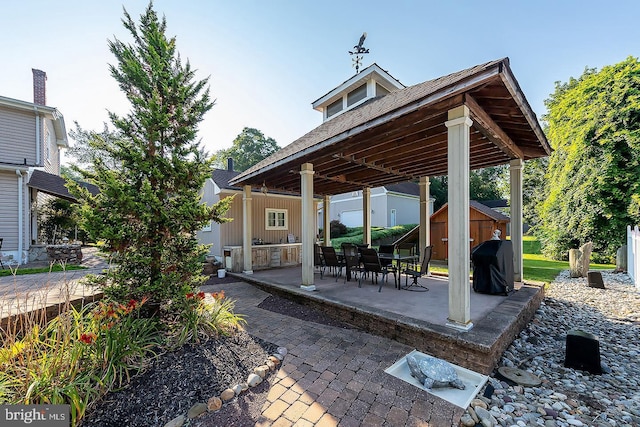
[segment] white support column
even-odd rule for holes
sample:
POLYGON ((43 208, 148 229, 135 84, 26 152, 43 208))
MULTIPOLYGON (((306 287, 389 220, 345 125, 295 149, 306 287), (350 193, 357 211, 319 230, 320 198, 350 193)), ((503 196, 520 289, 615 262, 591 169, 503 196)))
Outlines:
POLYGON ((323 223, 324 233, 323 246, 331 246, 330 229, 330 196, 325 194, 323 201, 323 223))
POLYGON ((251 186, 246 184, 243 188, 243 274, 253 274, 252 265, 252 207, 251 186))
POLYGON ((315 237, 314 226, 316 221, 314 217, 316 214, 313 208, 313 178, 314 172, 312 163, 304 163, 301 168, 301 189, 302 207, 301 211, 302 221, 302 280, 301 289, 313 292, 316 288, 314 284, 314 249, 315 237))
POLYGON ((523 198, 522 194, 523 170, 523 159, 515 159, 510 162, 510 216, 511 240, 513 248, 514 260, 514 281, 521 282, 523 278, 523 198))
POLYGON ((371 188, 367 187, 362 189, 363 197, 363 244, 371 245, 371 188))
POLYGON ((470 316, 470 282, 469 278, 470 262, 470 223, 469 206, 470 128, 473 123, 469 117, 469 109, 465 106, 460 106, 448 111, 448 121, 444 123, 448 129, 448 236, 449 284, 449 312, 447 326, 460 330, 467 331, 473 327, 470 316))
POLYGON ((419 250, 422 256, 424 256, 424 250, 426 246, 430 245, 431 240, 430 225, 430 199, 429 195, 430 191, 430 186, 429 177, 421 177, 419 181, 420 199, 420 212, 419 235, 419 250))

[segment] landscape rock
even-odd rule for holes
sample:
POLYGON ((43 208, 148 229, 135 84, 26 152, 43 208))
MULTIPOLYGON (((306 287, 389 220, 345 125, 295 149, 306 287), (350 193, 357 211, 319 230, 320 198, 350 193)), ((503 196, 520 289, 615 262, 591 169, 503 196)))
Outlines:
POLYGON ((227 388, 229 389, 225 389, 220 395, 220 397, 223 402, 226 402, 234 398, 236 394, 234 391, 234 390, 227 388))
POLYGON ((269 367, 265 365, 261 365, 263 366, 256 367, 253 372, 262 378, 260 379, 264 379, 266 377, 268 370, 269 372, 269 367))
POLYGON ((185 420, 185 416, 183 415, 179 415, 179 416, 173 419, 164 425, 164 427, 182 427, 184 424, 185 420))
POLYGON ((186 416, 190 419, 192 419, 206 412, 208 408, 208 405, 203 403, 196 403, 196 404, 192 406, 189 410, 186 416))
POLYGON ((279 358, 273 355, 272 355, 267 359, 276 365, 280 364, 280 363, 282 359, 279 358))
POLYGON ((222 406, 222 399, 216 396, 214 396, 210 398, 209 399, 206 406, 209 411, 215 411, 219 410, 222 406))
POLYGON ((472 417, 468 414, 464 414, 461 418, 460 421, 461 425, 465 427, 472 427, 476 425, 476 423, 472 417))
POLYGON ((247 381, 247 385, 250 387, 254 387, 261 383, 262 381, 262 377, 254 373, 253 373, 249 375, 247 381))

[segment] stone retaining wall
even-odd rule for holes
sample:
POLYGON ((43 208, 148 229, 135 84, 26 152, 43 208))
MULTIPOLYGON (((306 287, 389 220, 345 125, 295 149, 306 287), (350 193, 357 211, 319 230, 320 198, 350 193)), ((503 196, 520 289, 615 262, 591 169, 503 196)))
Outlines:
POLYGON ((365 331, 409 345, 420 351, 442 359, 482 374, 489 375, 497 366, 501 356, 511 343, 532 319, 544 298, 544 287, 539 285, 523 286, 506 298, 504 302, 468 332, 459 332, 444 325, 437 325, 389 312, 384 312, 363 307, 336 303, 312 295, 289 291, 265 284, 244 276, 242 280, 254 284, 265 291, 323 311, 332 318, 351 324, 365 331))
POLYGON ((49 262, 65 262, 71 264, 78 264, 82 262, 83 257, 81 249, 81 245, 77 244, 70 244, 66 245, 49 245, 46 247, 49 262))

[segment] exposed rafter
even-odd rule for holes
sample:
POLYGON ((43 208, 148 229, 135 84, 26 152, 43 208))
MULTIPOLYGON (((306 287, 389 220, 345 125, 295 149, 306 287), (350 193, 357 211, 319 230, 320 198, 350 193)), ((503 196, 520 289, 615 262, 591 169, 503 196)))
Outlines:
POLYGON ((361 188, 371 187, 371 185, 366 183, 348 180, 346 178, 344 175, 331 176, 321 175, 316 172, 314 175, 314 179, 317 178, 323 179, 334 182, 347 184, 359 186, 361 188))
POLYGON ((415 180, 421 177, 404 173, 394 169, 374 164, 375 163, 367 163, 366 160, 358 160, 352 157, 345 156, 341 154, 334 154, 333 156, 334 158, 343 160, 347 162, 382 172, 392 175, 400 177, 407 180, 415 180))
POLYGON ((493 143, 510 157, 524 159, 524 155, 522 151, 511 139, 494 121, 480 105, 476 101, 471 95, 465 93, 465 103, 468 107, 470 111, 471 119, 474 122, 474 126, 488 138, 493 143))

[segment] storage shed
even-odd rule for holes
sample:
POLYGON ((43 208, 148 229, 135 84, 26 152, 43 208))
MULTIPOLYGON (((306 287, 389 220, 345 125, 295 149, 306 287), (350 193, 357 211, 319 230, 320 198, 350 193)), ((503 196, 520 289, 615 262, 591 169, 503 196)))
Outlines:
MULTIPOLYGON (((474 200, 470 200, 469 204, 470 208, 470 247, 472 248, 481 243, 492 238, 493 231, 498 228, 501 232, 501 238, 505 239, 507 235, 507 223, 511 222, 508 217, 474 200)), ((431 216, 430 224, 431 226, 431 243, 433 247, 432 259, 437 260, 444 260, 448 258, 447 246, 448 220, 448 204, 445 204, 431 216)))

